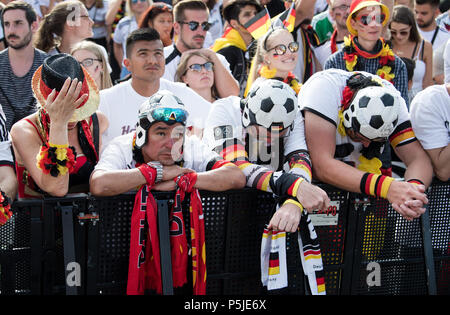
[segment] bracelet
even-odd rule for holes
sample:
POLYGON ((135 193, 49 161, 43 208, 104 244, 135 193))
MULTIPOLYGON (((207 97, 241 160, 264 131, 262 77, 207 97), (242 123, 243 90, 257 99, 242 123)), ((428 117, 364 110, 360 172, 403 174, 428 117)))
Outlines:
POLYGON ((156 176, 155 183, 158 183, 162 181, 163 175, 163 167, 161 163, 157 161, 154 161, 146 163, 151 167, 156 170, 156 176))
POLYGON ((422 185, 426 186, 425 185, 421 180, 417 179, 410 179, 406 181, 409 183, 410 183, 418 185, 422 185))
POLYGON ((0 226, 4 225, 12 216, 13 213, 11 211, 11 206, 9 202, 9 199, 5 193, 1 190, 0 191, 0 226))
POLYGON ((386 199, 389 188, 391 184, 394 180, 394 178, 388 176, 380 175, 372 173, 365 173, 362 178, 360 184, 360 189, 362 193, 373 196, 381 197, 386 199))
POLYGON ((293 197, 297 197, 297 193, 299 185, 305 180, 303 177, 299 177, 289 188, 287 193, 293 197))
POLYGON ((177 187, 181 189, 186 192, 191 192, 194 190, 194 186, 197 180, 197 173, 195 172, 189 172, 191 173, 186 173, 179 176, 173 179, 177 187))
POLYGON ((154 185, 156 181, 157 172, 156 169, 144 163, 138 167, 139 171, 141 172, 144 177, 146 181, 147 185, 151 186, 150 187, 154 185))
POLYGON ((302 212, 304 208, 303 207, 301 203, 293 199, 288 198, 283 204, 283 206, 287 204, 293 204, 300 208, 302 212))
POLYGON ((54 177, 58 177, 60 175, 64 175, 73 171, 74 166, 75 162, 75 148, 67 145, 57 145, 49 142, 42 145, 39 152, 36 157, 37 162, 36 166, 44 172, 42 173, 49 174, 54 177))

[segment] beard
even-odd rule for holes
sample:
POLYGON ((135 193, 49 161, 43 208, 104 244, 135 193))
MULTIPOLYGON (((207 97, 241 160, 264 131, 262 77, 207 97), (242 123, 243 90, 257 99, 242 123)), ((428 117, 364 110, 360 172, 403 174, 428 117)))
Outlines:
POLYGON ((28 46, 32 39, 32 32, 30 31, 23 39, 23 40, 19 42, 14 44, 9 41, 8 39, 11 37, 19 38, 19 37, 13 34, 8 36, 6 39, 8 46, 14 49, 19 50, 27 46, 28 46))

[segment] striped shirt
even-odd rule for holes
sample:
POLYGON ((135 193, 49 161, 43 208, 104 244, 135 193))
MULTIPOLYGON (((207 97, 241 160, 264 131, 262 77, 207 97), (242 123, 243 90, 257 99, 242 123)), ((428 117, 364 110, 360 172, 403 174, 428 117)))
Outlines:
POLYGON ((0 166, 9 166, 13 167, 14 166, 11 146, 11 142, 9 138, 9 134, 6 128, 6 119, 1 106, 0 104, 0 166))
MULTIPOLYGON (((408 108, 409 108, 408 87, 408 80, 406 67, 402 60, 397 56, 395 56, 395 64, 393 86, 398 90, 405 101, 408 108)), ((340 50, 329 57, 325 62, 324 69, 336 68, 339 69, 346 70, 346 66, 344 58, 344 51, 340 50)), ((364 71, 375 75, 380 66, 379 62, 379 58, 368 59, 358 55, 358 62, 361 66, 361 69, 354 69, 360 71, 364 71)))
POLYGON ((2 105, 4 113, 6 117, 6 128, 9 131, 14 123, 36 111, 36 101, 33 94, 31 86, 31 82, 33 74, 47 56, 47 54, 35 48, 33 64, 27 74, 21 77, 17 77, 12 70, 8 52, 9 48, 8 48, 0 52, 0 104, 2 105))

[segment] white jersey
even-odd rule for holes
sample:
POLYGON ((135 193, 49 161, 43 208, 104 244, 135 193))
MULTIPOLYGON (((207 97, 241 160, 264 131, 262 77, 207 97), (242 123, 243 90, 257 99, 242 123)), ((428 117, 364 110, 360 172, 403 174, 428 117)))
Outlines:
MULTIPOLYGON (((314 74, 302 87, 299 94, 299 103, 301 111, 309 111, 318 115, 332 124, 336 127, 340 124, 338 115, 341 105, 342 93, 346 85, 347 79, 355 73, 337 69, 329 69, 314 74)), ((347 136, 342 136, 336 131, 336 158, 348 162, 353 162, 357 167, 359 164, 360 150, 363 148, 362 143, 353 141, 347 136)), ((400 108, 397 126, 399 126, 410 120, 405 101, 400 96, 400 108)), ((358 71, 365 76, 375 77, 383 82, 383 85, 396 94, 400 92, 389 82, 375 75, 366 72, 358 71)), ((412 138, 405 138, 399 144, 405 143, 412 138)), ((398 133, 397 129, 393 132, 398 133)), ((390 139, 392 144, 392 137, 390 139)))
MULTIPOLYGON (((108 144, 104 150, 94 170, 102 170, 107 171, 132 169, 136 167, 136 162, 133 158, 132 145, 134 133, 130 133, 122 136, 117 137, 108 144)), ((214 162, 221 159, 216 153, 208 149, 204 143, 193 135, 192 137, 186 137, 183 148, 183 167, 189 168, 197 172, 205 172, 212 166, 214 162)))
MULTIPOLYGON (((242 124, 242 114, 240 106, 240 98, 236 96, 231 96, 226 98, 220 99, 214 102, 206 123, 203 136, 203 141, 207 144, 210 149, 214 150, 215 148, 223 146, 224 142, 232 139, 236 139, 245 144, 246 133, 242 124)), ((304 123, 302 115, 299 111, 294 122, 293 128, 284 139, 283 147, 284 151, 280 158, 287 156, 291 153, 301 150, 307 150, 304 132, 304 123)), ((249 160, 253 163, 256 159, 250 147, 249 150, 249 160)), ((274 163, 264 165, 274 170, 274 163)))
MULTIPOLYGON (((103 144, 105 145, 115 137, 135 131, 137 121, 139 108, 148 98, 137 93, 132 86, 131 79, 112 87, 100 91, 100 101, 99 110, 108 118, 109 126, 102 137, 103 144)), ((160 86, 159 90, 168 90, 175 94, 184 104, 188 113, 188 117, 186 125, 188 127, 193 126, 197 128, 202 129, 210 109, 211 104, 183 83, 179 83, 171 82, 160 78, 160 86)))
POLYGON ((450 143, 450 97, 445 85, 433 85, 418 93, 411 104, 411 110, 410 108, 412 126, 416 136, 421 143, 424 149, 428 150, 445 147, 450 143))

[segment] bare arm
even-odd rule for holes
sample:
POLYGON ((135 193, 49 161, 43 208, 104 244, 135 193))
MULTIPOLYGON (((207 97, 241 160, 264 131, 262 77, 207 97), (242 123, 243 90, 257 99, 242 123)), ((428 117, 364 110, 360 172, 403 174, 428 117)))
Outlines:
POLYGON ((413 141, 413 142, 400 146, 396 147, 395 151, 399 158, 404 162, 407 167, 404 178, 405 180, 414 179, 418 179, 422 181, 425 185, 427 187, 431 184, 433 171, 430 159, 422 147, 419 141, 413 141))
POLYGON ((427 150, 426 151, 431 160, 433 167, 435 175, 442 181, 447 181, 450 177, 450 145, 447 145, 446 147, 427 150))
POLYGON ((314 15, 314 11, 316 0, 296 0, 295 4, 296 12, 295 27, 299 26, 303 21, 307 19, 312 20, 312 19, 314 15))
POLYGON ((111 0, 109 3, 108 10, 105 17, 105 21, 106 25, 111 25, 114 21, 116 15, 119 10, 123 0, 111 0))
POLYGON ((1 166, 0 169, 0 189, 12 200, 14 200, 16 196, 17 192, 17 187, 18 185, 16 175, 13 168, 9 166, 1 166))
POLYGON ((122 44, 119 44, 115 42, 113 42, 113 49, 114 57, 115 57, 118 64, 119 64, 120 68, 122 68, 123 55, 123 51, 122 44))
POLYGON ((423 89, 434 84, 433 81, 433 52, 431 43, 430 43, 426 41, 425 40, 423 50, 424 48, 424 60, 426 67, 426 69, 422 84, 423 88, 423 89))

